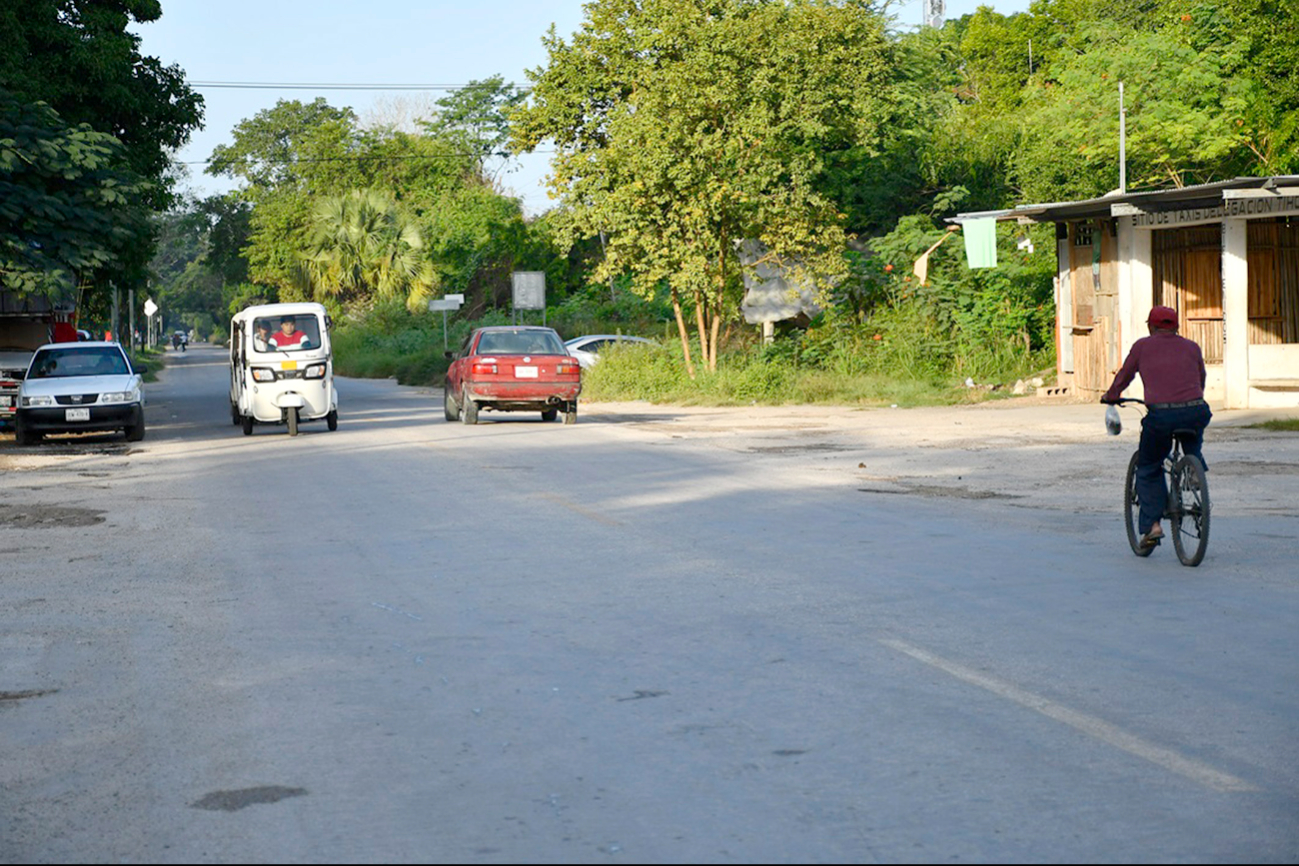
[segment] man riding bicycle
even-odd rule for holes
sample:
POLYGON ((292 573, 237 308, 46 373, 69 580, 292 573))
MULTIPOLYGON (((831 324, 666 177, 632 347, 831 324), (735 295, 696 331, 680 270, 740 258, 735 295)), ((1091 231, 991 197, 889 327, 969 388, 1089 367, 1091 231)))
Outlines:
POLYGON ((1213 415, 1204 399, 1206 370, 1201 349, 1195 342, 1178 335, 1178 314, 1168 306, 1155 306, 1147 319, 1149 335, 1136 341, 1109 389, 1101 398, 1101 403, 1116 403, 1137 373, 1141 375, 1148 412, 1143 420, 1137 460, 1136 485, 1140 509, 1138 529, 1141 533, 1140 546, 1150 548, 1157 544, 1164 534, 1160 524, 1166 505, 1168 493, 1163 476, 1163 463, 1171 451, 1174 430, 1192 430, 1195 435, 1183 438, 1184 452, 1204 462, 1202 454, 1203 432, 1213 415))

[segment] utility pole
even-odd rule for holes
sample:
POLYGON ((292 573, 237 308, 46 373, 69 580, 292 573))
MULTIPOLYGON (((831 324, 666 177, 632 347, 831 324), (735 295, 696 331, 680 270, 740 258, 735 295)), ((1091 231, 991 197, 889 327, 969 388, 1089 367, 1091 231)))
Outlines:
POLYGON ((1119 118, 1120 122, 1119 139, 1120 185, 1120 192, 1125 194, 1127 182, 1126 173, 1126 116, 1124 102, 1124 85, 1121 80, 1118 85, 1119 95, 1119 118))
POLYGON ((128 337, 129 341, 128 346, 128 356, 134 359, 135 349, 135 314, 134 289, 128 290, 128 337))

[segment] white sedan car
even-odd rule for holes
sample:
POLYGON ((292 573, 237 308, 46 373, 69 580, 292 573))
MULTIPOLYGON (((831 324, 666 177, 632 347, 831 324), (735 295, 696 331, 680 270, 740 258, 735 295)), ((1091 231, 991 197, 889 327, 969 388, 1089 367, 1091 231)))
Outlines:
POLYGON ((17 445, 33 445, 48 433, 65 433, 123 431, 128 441, 141 441, 145 436, 144 401, 141 375, 135 371, 120 345, 114 342, 78 342, 48 344, 36 349, 18 391, 15 430, 17 445))
POLYGON ((585 369, 590 367, 598 361, 600 349, 612 344, 653 344, 652 340, 633 336, 604 334, 602 335, 588 335, 566 340, 565 345, 572 356, 578 359, 580 366, 585 369))

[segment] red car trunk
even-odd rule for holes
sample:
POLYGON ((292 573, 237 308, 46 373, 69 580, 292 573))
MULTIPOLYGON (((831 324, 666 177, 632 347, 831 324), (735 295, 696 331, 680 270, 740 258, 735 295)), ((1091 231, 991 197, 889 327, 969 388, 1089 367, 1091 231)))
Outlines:
POLYGON ((517 327, 500 326, 477 329, 453 358, 447 374, 445 390, 446 419, 477 423, 479 409, 510 411, 540 411, 544 420, 552 420, 563 410, 566 423, 574 423, 581 386, 581 369, 577 359, 569 356, 557 333, 551 328, 524 326, 517 327))

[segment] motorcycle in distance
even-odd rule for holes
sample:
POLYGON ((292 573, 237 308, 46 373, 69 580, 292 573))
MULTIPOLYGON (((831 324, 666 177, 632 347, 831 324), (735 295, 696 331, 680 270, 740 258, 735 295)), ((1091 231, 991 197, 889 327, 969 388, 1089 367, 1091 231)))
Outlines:
POLYGON ((297 436, 300 423, 324 420, 329 431, 336 431, 338 422, 338 399, 334 385, 330 334, 331 320, 322 304, 310 303, 284 303, 251 306, 235 315, 230 324, 230 408, 232 424, 242 427, 243 435, 251 435, 255 425, 286 425, 290 436, 297 436))

